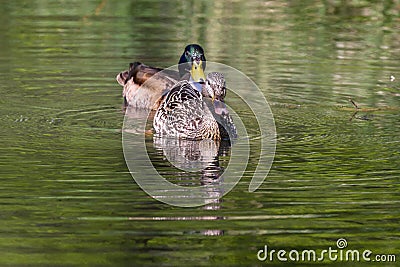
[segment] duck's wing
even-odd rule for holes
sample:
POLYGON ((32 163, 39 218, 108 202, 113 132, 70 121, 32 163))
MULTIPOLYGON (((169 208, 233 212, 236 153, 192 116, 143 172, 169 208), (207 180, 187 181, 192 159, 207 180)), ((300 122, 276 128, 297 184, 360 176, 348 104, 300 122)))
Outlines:
POLYGON ((172 136, 181 138, 196 139, 204 139, 206 138, 215 139, 219 138, 218 126, 210 111, 203 101, 200 93, 196 90, 186 81, 182 81, 177 84, 169 91, 164 100, 158 109, 154 118, 153 125, 156 132, 161 135, 172 136))
POLYGON ((125 83, 132 78, 135 83, 141 85, 156 74, 160 74, 159 75, 164 77, 164 76, 168 77, 177 81, 180 79, 179 72, 172 70, 155 67, 148 66, 139 62, 133 62, 135 63, 130 63, 130 67, 128 71, 128 74, 126 78, 125 83))
POLYGON ((238 138, 237 129, 232 118, 226 105, 223 101, 218 100, 212 101, 208 98, 203 98, 203 101, 206 103, 214 118, 217 122, 219 127, 219 131, 222 139, 231 140, 229 139, 234 139, 238 138))
POLYGON ((177 71, 160 69, 162 68, 151 67, 138 62, 135 62, 130 64, 129 70, 120 72, 117 76, 118 83, 124 87, 123 94, 125 104, 128 105, 139 108, 155 109, 158 107, 157 102, 166 90, 172 87, 179 79, 179 74, 177 71))

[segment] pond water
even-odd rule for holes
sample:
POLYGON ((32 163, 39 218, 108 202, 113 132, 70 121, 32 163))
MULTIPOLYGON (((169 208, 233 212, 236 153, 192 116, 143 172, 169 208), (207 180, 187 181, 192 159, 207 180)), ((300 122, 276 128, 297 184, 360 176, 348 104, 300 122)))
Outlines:
MULTIPOLYGON (((337 249, 337 239, 345 238, 348 250, 372 250, 371 260, 377 254, 396 255, 399 262, 400 176, 400 5, 398 1, 212 1, 56 1, 37 0, 33 1, 8 1, 1 4, 0 29, 0 114, 1 132, 0 175, 0 266, 46 265, 50 266, 93 265, 160 266, 201 265, 257 266, 269 263, 257 260, 257 252, 267 244, 269 249, 291 251, 337 249), (163 67, 175 65, 187 43, 199 43, 205 48, 207 59, 234 67, 250 77, 258 86, 271 106, 276 126, 277 140, 275 157, 270 173, 257 191, 250 193, 248 187, 258 161, 260 138, 251 114, 238 104, 237 113, 246 120, 251 149, 248 166, 238 185, 221 199, 200 207, 184 208, 166 205, 150 197, 135 183, 125 162, 121 140, 123 120, 121 89, 114 77, 134 60, 163 67)), ((196 185, 205 182, 171 167, 164 159, 175 144, 164 145, 146 134, 146 143, 154 165, 177 183, 196 185)), ((210 180, 229 163, 230 149, 225 147, 211 169, 202 173, 210 180)), ((344 264, 325 257, 323 263, 344 264)), ((285 264, 274 255, 273 265, 285 264)), ((234 105, 236 101, 227 94, 227 103, 234 105)), ((362 260, 352 265, 374 265, 362 260)), ((395 262, 385 262, 378 266, 394 266, 395 262)))

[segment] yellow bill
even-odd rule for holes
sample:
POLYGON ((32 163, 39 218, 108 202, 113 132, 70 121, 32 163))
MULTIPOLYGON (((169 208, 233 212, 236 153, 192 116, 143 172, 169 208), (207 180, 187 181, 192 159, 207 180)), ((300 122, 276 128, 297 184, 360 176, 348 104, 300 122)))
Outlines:
POLYGON ((202 61, 200 60, 198 64, 196 61, 193 61, 192 63, 191 76, 193 80, 193 81, 198 82, 204 82, 206 79, 202 66, 202 61))

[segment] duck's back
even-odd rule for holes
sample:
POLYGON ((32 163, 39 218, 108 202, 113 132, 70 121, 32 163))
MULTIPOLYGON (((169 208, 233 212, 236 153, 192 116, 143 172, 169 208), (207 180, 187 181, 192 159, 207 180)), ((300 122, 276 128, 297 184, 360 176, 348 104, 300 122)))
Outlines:
POLYGON ((200 93, 192 87, 190 83, 186 81, 181 81, 172 88, 166 96, 163 102, 158 109, 155 116, 153 125, 156 133, 162 136, 168 136, 191 139, 220 139, 218 125, 208 107, 204 102, 200 93))
POLYGON ((118 83, 124 87, 123 94, 125 105, 132 106, 138 108, 153 109, 157 109, 158 107, 160 97, 170 88, 175 85, 180 78, 179 73, 175 71, 147 66, 138 62, 130 64, 129 70, 124 71, 118 74, 117 79, 118 83))

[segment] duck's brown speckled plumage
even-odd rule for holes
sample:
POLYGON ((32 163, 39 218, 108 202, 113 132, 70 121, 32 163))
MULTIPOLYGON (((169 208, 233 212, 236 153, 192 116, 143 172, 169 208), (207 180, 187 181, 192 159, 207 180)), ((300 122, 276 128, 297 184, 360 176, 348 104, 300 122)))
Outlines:
POLYGON ((210 139, 219 140, 223 138, 229 137, 229 133, 233 128, 234 134, 232 137, 236 136, 236 129, 226 107, 223 103, 226 92, 225 84, 225 80, 222 74, 213 72, 209 74, 201 94, 187 81, 182 81, 175 85, 169 92, 155 114, 153 125, 156 133, 161 136, 167 136, 191 139, 210 139), (211 98, 215 98, 215 101, 220 101, 225 108, 223 112, 216 112, 215 104, 211 98))
POLYGON ((218 72, 212 72, 207 75, 207 77, 204 90, 202 90, 202 96, 210 98, 214 98, 215 100, 210 108, 217 122, 219 127, 219 131, 222 139, 226 139, 237 138, 237 130, 232 118, 225 104, 226 88, 226 82, 225 78, 223 74, 218 72))
POLYGON ((181 81, 172 88, 166 96, 165 99, 158 109, 154 118, 153 125, 156 132, 157 133, 162 136, 171 136, 180 138, 195 139, 220 139, 218 125, 211 112, 204 101, 200 93, 192 87, 190 83, 186 81, 181 81))

